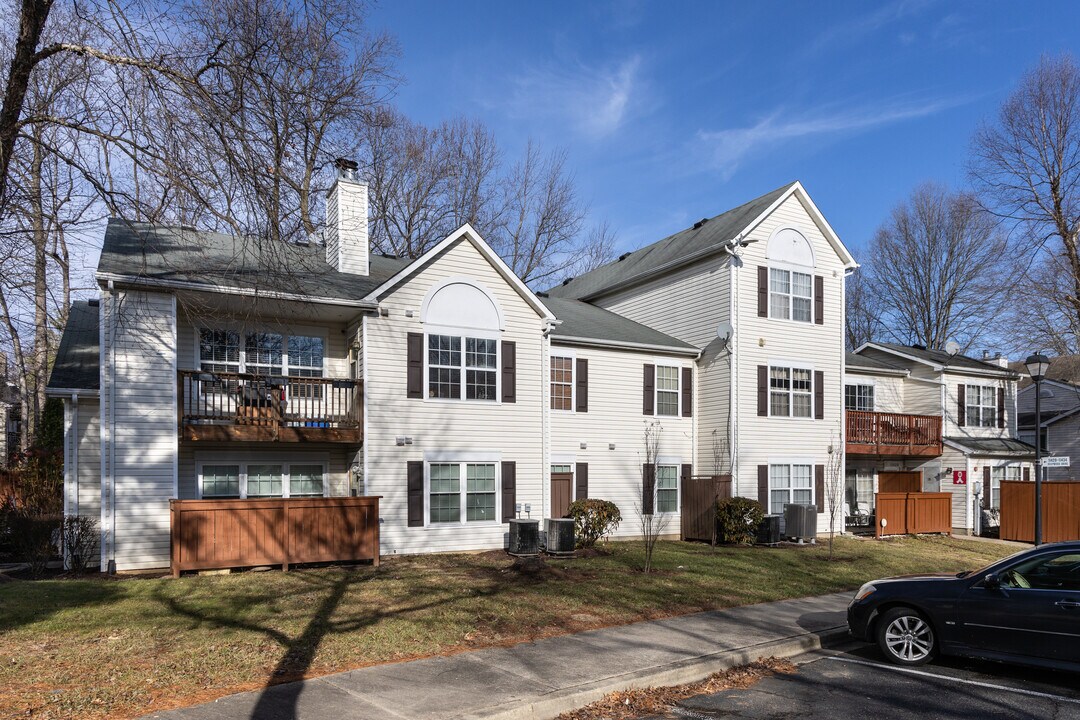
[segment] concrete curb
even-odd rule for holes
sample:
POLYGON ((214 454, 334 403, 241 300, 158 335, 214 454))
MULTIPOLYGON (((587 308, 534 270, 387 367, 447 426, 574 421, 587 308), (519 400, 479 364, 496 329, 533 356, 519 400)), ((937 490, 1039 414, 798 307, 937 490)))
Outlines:
POLYGON ((850 638, 846 626, 838 626, 818 632, 802 634, 754 645, 717 652, 661 666, 619 675, 557 691, 536 701, 524 704, 517 702, 486 708, 478 712, 457 716, 463 720, 549 720, 564 712, 576 709, 601 699, 608 693, 628 689, 679 685, 701 681, 713 674, 767 657, 787 658, 841 643, 850 638))

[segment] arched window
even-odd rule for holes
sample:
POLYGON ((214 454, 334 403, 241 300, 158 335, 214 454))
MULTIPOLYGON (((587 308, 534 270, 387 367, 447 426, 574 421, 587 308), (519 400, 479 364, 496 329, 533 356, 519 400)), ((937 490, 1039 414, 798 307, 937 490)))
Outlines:
POLYGON ((428 398, 488 401, 499 401, 499 335, 504 326, 504 318, 498 302, 484 287, 467 278, 451 278, 433 286, 421 306, 421 318, 425 331, 425 369, 428 398))
POLYGON ((766 253, 769 265, 769 317, 809 323, 814 323, 814 279, 813 275, 814 255, 812 245, 799 230, 791 227, 782 227, 773 232, 767 244, 766 253))

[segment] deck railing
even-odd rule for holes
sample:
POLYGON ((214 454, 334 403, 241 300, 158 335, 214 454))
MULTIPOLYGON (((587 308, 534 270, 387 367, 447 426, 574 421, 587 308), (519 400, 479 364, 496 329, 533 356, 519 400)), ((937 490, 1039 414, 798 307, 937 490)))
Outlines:
POLYGON ((359 429, 362 425, 362 381, 334 378, 259 375, 243 373, 180 370, 178 374, 178 419, 181 426, 248 426, 272 428, 337 429, 359 429))
POLYGON ((917 415, 846 410, 845 414, 846 420, 846 445, 848 454, 935 456, 942 454, 942 418, 938 416, 917 415))

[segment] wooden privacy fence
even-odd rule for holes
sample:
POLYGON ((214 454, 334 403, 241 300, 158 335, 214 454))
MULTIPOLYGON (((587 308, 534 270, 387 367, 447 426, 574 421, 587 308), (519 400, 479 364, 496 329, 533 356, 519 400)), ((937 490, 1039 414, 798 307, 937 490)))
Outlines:
MULTIPOLYGON (((1073 540, 1080 540, 1080 481, 1050 481, 1042 483, 1043 527, 1043 542, 1055 542, 1073 540)), ((1002 481, 1000 491, 1000 539, 1034 543, 1034 510, 1035 482, 1002 481)))
POLYGON ((171 567, 174 577, 186 570, 210 569, 280 564, 285 571, 290 564, 318 562, 372 560, 375 565, 379 565, 379 496, 326 498, 198 500, 171 500, 171 567))
POLYGON ((952 528, 951 515, 952 493, 919 493, 877 493, 876 498, 876 515, 875 520, 877 536, 912 534, 937 533, 950 534, 952 528), (884 528, 881 522, 882 518, 887 521, 884 528))
POLYGON ((709 542, 715 542, 716 524, 716 503, 720 500, 732 497, 731 475, 708 475, 706 476, 693 476, 683 482, 681 502, 681 534, 683 540, 695 540, 709 542))

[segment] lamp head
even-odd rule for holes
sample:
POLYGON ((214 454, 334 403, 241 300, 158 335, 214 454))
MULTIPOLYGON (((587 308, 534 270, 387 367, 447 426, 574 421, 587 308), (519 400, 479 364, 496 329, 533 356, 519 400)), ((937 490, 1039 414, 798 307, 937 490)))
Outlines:
POLYGON ((1032 380, 1039 383, 1047 374, 1050 364, 1050 359, 1041 353, 1036 353, 1025 359, 1025 366, 1032 380))

